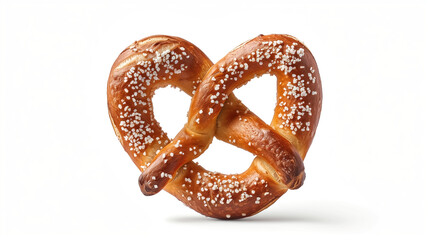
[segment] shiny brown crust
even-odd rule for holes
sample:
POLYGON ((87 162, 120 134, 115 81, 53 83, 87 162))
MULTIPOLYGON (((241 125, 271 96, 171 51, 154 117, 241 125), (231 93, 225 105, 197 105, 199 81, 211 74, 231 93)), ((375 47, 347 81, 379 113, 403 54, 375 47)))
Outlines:
POLYGON ((110 119, 117 135, 125 150, 142 172, 139 180, 140 188, 145 195, 152 195, 164 189, 195 210, 207 216, 219 218, 239 218, 252 215, 268 207, 289 189, 296 189, 302 185, 305 177, 303 160, 315 134, 321 110, 322 92, 320 79, 316 63, 310 51, 299 41, 288 35, 261 35, 240 45, 214 65, 202 51, 192 44, 180 38, 167 36, 153 36, 136 42, 122 52, 112 67, 108 83, 108 104, 110 119), (193 96, 188 116, 188 122, 174 139, 170 140, 154 118, 151 98, 156 89, 168 85, 176 87, 193 96), (247 171, 240 174, 227 175, 208 171, 191 161, 199 156, 208 148, 214 136, 219 139, 251 152, 257 156, 247 171), (272 122, 269 126, 243 105, 233 94, 233 90, 245 84, 253 78, 268 73, 278 78, 277 104, 272 122))

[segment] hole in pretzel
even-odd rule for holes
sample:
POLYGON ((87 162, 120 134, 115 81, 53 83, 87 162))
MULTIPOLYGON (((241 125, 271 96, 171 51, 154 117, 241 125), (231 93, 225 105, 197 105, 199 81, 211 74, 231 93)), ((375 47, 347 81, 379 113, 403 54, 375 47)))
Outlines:
POLYGON ((187 121, 187 113, 189 109, 191 98, 185 93, 181 91, 170 86, 165 87, 157 89, 152 99, 153 103, 153 111, 156 119, 160 124, 164 132, 166 132, 169 138, 173 139, 182 128, 187 121))
POLYGON ((226 143, 215 138, 214 138, 208 149, 198 158, 193 161, 200 163, 204 168, 211 170, 210 171, 223 173, 224 174, 234 174, 241 173, 248 169, 252 162, 255 156, 249 152, 238 148, 228 143, 226 143))
POLYGON ((246 85, 234 90, 235 96, 254 113, 260 118, 267 124, 271 122, 276 104, 277 81, 276 77, 268 74, 265 74, 260 77, 251 79, 246 85))

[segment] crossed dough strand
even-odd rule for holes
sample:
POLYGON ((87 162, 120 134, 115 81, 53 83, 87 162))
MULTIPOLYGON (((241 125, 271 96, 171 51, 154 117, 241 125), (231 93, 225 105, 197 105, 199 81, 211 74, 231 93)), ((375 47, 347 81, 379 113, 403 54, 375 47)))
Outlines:
POLYGON ((112 67, 108 84, 108 103, 110 119, 117 135, 125 150, 142 172, 139 181, 142 192, 148 196, 164 189, 193 209, 207 216, 219 218, 238 218, 252 215, 268 207, 289 189, 298 188, 303 182, 305 175, 302 161, 312 141, 319 119, 322 95, 320 79, 314 58, 307 48, 293 37, 285 35, 262 35, 239 46, 214 65, 202 51, 192 44, 180 38, 165 36, 153 36, 136 42, 122 52, 112 67), (193 97, 186 125, 171 142, 154 117, 151 98, 156 89, 169 85, 177 87, 193 97), (277 103, 271 127, 246 108, 231 92, 255 77, 266 73, 275 75, 278 80, 277 103), (225 175, 208 171, 191 161, 205 152, 214 137, 251 152, 257 156, 247 171, 240 174, 225 175))

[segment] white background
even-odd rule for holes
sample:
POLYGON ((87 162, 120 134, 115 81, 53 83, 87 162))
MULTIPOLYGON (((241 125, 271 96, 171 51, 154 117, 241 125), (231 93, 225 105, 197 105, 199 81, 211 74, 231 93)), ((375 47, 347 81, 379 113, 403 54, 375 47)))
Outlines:
MULTIPOLYGON (((420 1, 401 3, 367 1, 357 4, 323 1, 319 3, 292 1, 251 1, 167 2, 138 0, 119 3, 107 2, 72 1, 61 3, 54 1, 33 2, 0 1, 0 235, 2 239, 58 239, 94 238, 131 239, 166 238, 180 236, 187 239, 248 238, 311 239, 329 237, 335 239, 403 237, 410 235, 409 239, 428 239, 428 207, 427 102, 428 6, 420 1), (305 161, 307 180, 301 189, 287 193, 271 207, 256 216, 236 221, 221 221, 201 216, 165 192, 151 197, 143 197, 137 184, 139 173, 116 139, 107 114, 106 84, 111 65, 122 50, 134 41, 155 34, 180 36, 196 44, 215 62, 240 43, 261 34, 282 33, 294 35, 306 43, 318 61, 324 92, 323 110, 317 134, 305 161)), ((190 98, 172 89, 165 89, 155 96, 155 114, 172 138, 184 123, 190 98)), ((208 169, 230 173, 244 171, 252 160, 251 154, 217 141, 198 161, 208 169)), ((268 123, 273 113, 275 89, 274 77, 261 77, 237 91, 237 96, 268 123)))

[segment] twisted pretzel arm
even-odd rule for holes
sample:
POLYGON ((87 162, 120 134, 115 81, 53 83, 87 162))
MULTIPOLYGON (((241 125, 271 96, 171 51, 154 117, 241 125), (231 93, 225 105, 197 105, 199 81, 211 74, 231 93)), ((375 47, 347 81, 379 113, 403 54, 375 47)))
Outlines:
POLYGON ((110 74, 107 87, 108 107, 110 119, 116 134, 122 145, 137 167, 141 170, 145 169, 150 163, 159 150, 168 144, 170 140, 154 117, 152 98, 156 89, 170 85, 178 88, 191 96, 206 72, 213 65, 206 55, 194 45, 180 38, 161 35, 156 35, 137 41, 124 50, 119 56, 113 65, 110 74))
POLYGON ((277 76, 277 102, 271 126, 292 143, 303 159, 306 154, 316 130, 321 112, 322 94, 321 82, 317 65, 313 56, 307 47, 292 36, 274 34, 265 36, 261 35, 240 45, 211 67, 195 94, 192 100, 189 113, 189 125, 197 132, 205 132, 216 124, 216 118, 211 116, 217 116, 223 106, 224 99, 231 94, 233 90, 242 86, 255 77, 265 74, 277 76), (197 123, 196 119, 206 116, 206 121, 197 123), (215 101, 203 101, 207 98, 214 98, 215 101), (199 114, 211 111, 213 115, 199 114))

